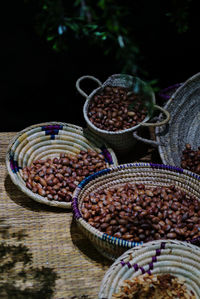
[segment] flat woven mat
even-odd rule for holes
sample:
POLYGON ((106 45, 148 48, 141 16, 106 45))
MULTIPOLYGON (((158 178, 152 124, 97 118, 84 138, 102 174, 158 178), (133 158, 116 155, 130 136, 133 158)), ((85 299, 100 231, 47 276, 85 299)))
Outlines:
MULTIPOLYGON (((68 299, 96 299, 102 279, 111 262, 106 259, 99 254, 90 242, 78 229, 73 219, 71 211, 55 208, 40 204, 29 198, 16 188, 8 175, 5 164, 5 157, 8 144, 11 139, 16 133, 8 132, 10 133, 0 133, 0 298, 18 299, 19 298, 33 299, 45 298, 68 299)), ((141 161, 155 160, 159 163, 158 157, 154 149, 146 152, 147 156, 138 157, 134 156, 141 161)), ((135 162, 134 157, 129 162, 135 162)))

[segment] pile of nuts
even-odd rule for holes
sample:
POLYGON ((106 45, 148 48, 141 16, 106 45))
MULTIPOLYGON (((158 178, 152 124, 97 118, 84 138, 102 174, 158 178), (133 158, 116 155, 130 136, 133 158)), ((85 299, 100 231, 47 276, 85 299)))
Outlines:
POLYGON ((93 124, 97 127, 103 130, 111 131, 115 131, 124 130, 132 127, 143 121, 147 115, 147 109, 144 105, 141 96, 136 95, 132 92, 131 92, 126 88, 117 86, 113 87, 107 85, 105 88, 94 95, 90 102, 88 109, 88 117, 93 124))
POLYGON ((200 174, 200 145, 197 150, 192 150, 191 146, 188 142, 185 146, 185 148, 182 152, 181 165, 182 168, 187 169, 198 174, 200 174))
POLYGON ((86 177, 94 173, 107 167, 106 161, 104 156, 92 150, 88 149, 88 151, 81 150, 78 155, 73 155, 62 153, 61 152, 60 157, 52 159, 41 160, 37 160, 33 162, 31 166, 22 168, 22 176, 26 183, 26 185, 32 192, 37 193, 42 196, 46 197, 50 200, 63 201, 67 202, 71 201, 73 192, 78 184, 86 177))
POLYGON ((192 290, 187 290, 184 280, 170 274, 166 274, 154 275, 143 274, 135 277, 129 280, 125 280, 123 285, 120 287, 120 291, 112 296, 112 298, 129 299, 127 298, 136 299, 138 298, 143 299, 170 299, 174 298, 187 299, 195 299, 196 297, 192 290))
POLYGON ((184 192, 174 186, 164 187, 157 186, 153 187, 147 187, 143 184, 135 184, 128 183, 121 185, 99 190, 98 192, 93 192, 84 198, 80 209, 83 217, 89 224, 100 231, 112 236, 124 239, 130 241, 140 242, 141 241, 145 242, 157 239, 170 239, 189 240, 200 236, 200 202, 195 198, 189 196, 184 192))

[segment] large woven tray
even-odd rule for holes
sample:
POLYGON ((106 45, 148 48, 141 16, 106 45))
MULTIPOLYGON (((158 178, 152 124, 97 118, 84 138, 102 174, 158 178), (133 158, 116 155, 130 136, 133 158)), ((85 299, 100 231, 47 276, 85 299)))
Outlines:
POLYGON ((169 123, 164 127, 157 127, 155 130, 159 153, 163 163, 168 164, 175 166, 180 166, 182 153, 186 143, 191 144, 192 148, 196 150, 200 144, 200 73, 197 73, 186 81, 186 82, 179 87, 167 103, 164 108, 169 112, 171 117, 169 123))
MULTIPOLYGON (((83 201, 86 196, 92 192, 97 192, 105 188, 106 189, 110 187, 119 186, 125 183, 141 183, 147 186, 167 186, 174 185, 185 192, 188 196, 193 196, 198 200, 200 200, 200 176, 197 175, 189 171, 176 167, 151 163, 132 163, 128 164, 122 164, 118 166, 102 170, 88 177, 80 183, 74 192, 72 206, 74 215, 78 225, 83 232, 91 241, 98 251, 107 258, 114 260, 120 256, 124 252, 128 249, 142 244, 144 242, 133 242, 112 236, 104 232, 102 232, 90 225, 83 217, 81 211, 83 201)), ((199 238, 194 238, 191 242, 199 244, 199 238)))

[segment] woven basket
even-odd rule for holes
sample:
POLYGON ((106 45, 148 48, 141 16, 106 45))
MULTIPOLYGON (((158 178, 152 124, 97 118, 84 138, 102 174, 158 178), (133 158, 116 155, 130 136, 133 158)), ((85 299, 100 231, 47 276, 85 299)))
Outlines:
MULTIPOLYGON (((128 241, 114 237, 100 231, 93 227, 87 222, 84 220, 80 211, 82 206, 83 199, 91 192, 97 192, 102 189, 113 186, 116 186, 121 184, 130 182, 135 183, 142 183, 148 186, 167 186, 174 185, 183 190, 189 195, 191 195, 200 200, 200 176, 186 170, 180 168, 158 164, 146 163, 134 163, 130 164, 120 165, 116 167, 105 169, 90 176, 80 183, 75 190, 72 202, 73 211, 78 225, 83 232, 92 242, 99 252, 109 259, 114 260, 128 249, 142 244, 144 242, 134 242, 128 241)), ((199 242, 199 238, 193 240, 196 244, 199 242)))
POLYGON ((152 274, 163 274, 168 273, 185 280, 185 284, 188 290, 192 290, 195 294, 196 298, 200 298, 200 250, 198 247, 188 243, 179 241, 172 240, 158 241, 160 240, 146 243, 136 248, 133 248, 127 251, 115 261, 106 273, 101 284, 98 299, 111 299, 113 294, 118 292, 125 279, 131 279, 145 273, 152 274))
POLYGON ((119 86, 133 89, 136 84, 141 87, 141 93, 143 90, 145 85, 147 85, 143 81, 136 77, 133 77, 129 75, 116 74, 109 77, 103 84, 96 78, 92 76, 84 76, 78 79, 76 83, 76 87, 80 94, 84 96, 86 99, 83 109, 83 114, 86 122, 89 129, 97 135, 103 138, 117 153, 122 154, 129 152, 134 146, 136 141, 133 136, 133 132, 140 127, 158 126, 162 126, 168 122, 170 117, 167 111, 161 107, 155 104, 155 96, 153 91, 151 91, 150 97, 154 106, 154 108, 160 110, 165 115, 166 119, 156 123, 148 123, 150 117, 147 115, 143 122, 140 123, 133 127, 128 129, 115 132, 113 131, 108 131, 97 128, 88 118, 88 109, 90 102, 95 94, 101 90, 106 86, 119 86), (81 80, 89 79, 94 81, 100 86, 89 95, 87 95, 80 87, 81 80))
POLYGON ((191 144, 192 148, 196 151, 200 145, 200 72, 190 78, 177 89, 165 106, 165 109, 169 112, 171 117, 169 122, 165 128, 157 128, 155 130, 159 153, 163 163, 175 166, 180 166, 181 164, 182 151, 185 149, 185 144, 187 143, 191 144))
POLYGON ((98 152, 102 152, 106 159, 108 165, 117 165, 117 159, 112 149, 106 147, 103 141, 95 136, 90 132, 81 128, 81 127, 66 123, 58 122, 49 122, 45 123, 42 123, 30 126, 18 133, 9 144, 6 156, 6 166, 11 179, 16 186, 28 196, 40 203, 56 207, 65 208, 71 208, 71 202, 67 202, 51 201, 44 197, 34 193, 26 187, 25 183, 22 177, 22 168, 31 164, 34 160, 58 157, 61 152, 73 154, 78 154, 82 150, 92 149, 98 152))

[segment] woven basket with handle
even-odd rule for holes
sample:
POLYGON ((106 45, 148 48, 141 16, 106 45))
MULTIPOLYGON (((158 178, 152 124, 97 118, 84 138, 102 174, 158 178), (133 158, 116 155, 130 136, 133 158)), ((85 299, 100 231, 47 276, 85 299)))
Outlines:
POLYGON ((56 207, 65 208, 71 208, 71 202, 57 201, 54 200, 50 201, 47 198, 33 192, 27 188, 25 182, 22 177, 22 168, 26 166, 30 166, 34 160, 58 157, 60 153, 64 152, 68 154, 76 155, 82 150, 92 149, 104 155, 108 166, 117 165, 117 159, 112 149, 106 146, 104 142, 86 129, 86 130, 78 126, 71 124, 60 122, 47 122, 45 123, 36 124, 26 128, 18 133, 9 144, 6 156, 6 166, 11 179, 16 186, 29 197, 30 197, 40 203, 56 207))
MULTIPOLYGON (((126 164, 115 167, 102 170, 88 177, 79 184, 74 193, 72 206, 73 208, 74 215, 78 225, 83 232, 92 242, 99 252, 108 258, 114 260, 128 249, 142 244, 142 242, 134 242, 128 241, 115 237, 113 237, 103 232, 101 232, 92 226, 82 217, 81 210, 83 199, 92 192, 97 192, 100 190, 110 187, 119 186, 125 183, 141 183, 147 186, 169 186, 174 185, 186 192, 189 196, 193 196, 198 200, 200 200, 200 176, 186 170, 180 168, 164 165, 149 163, 134 163, 132 164, 126 164)), ((196 244, 199 244, 199 238, 191 240, 196 244)))
POLYGON ((121 286, 126 279, 130 280, 131 279, 145 273, 152 274, 164 274, 168 273, 177 277, 184 279, 187 289, 195 294, 196 298, 200 298, 200 249, 196 246, 185 242, 173 240, 166 240, 162 241, 153 241, 131 249, 127 251, 115 261, 106 273, 102 281, 99 292, 98 299, 111 299, 113 294, 119 292, 121 286))
POLYGON ((170 117, 169 113, 165 109, 155 104, 155 96, 152 90, 150 96, 155 109, 159 110, 165 115, 165 119, 159 122, 155 123, 148 123, 150 117, 148 114, 144 120, 144 121, 131 128, 119 131, 108 131, 97 128, 90 120, 88 116, 88 109, 90 102, 93 98, 96 93, 104 89, 105 86, 119 86, 133 89, 135 84, 141 85, 141 91, 144 85, 145 87, 145 82, 136 77, 128 75, 122 74, 116 74, 111 76, 103 83, 95 77, 91 76, 84 76, 79 78, 76 83, 76 87, 80 94, 86 98, 86 100, 83 109, 83 114, 86 122, 89 129, 97 135, 101 137, 118 153, 123 154, 128 152, 134 147, 136 140, 133 136, 133 133, 140 127, 147 127, 151 126, 155 127, 158 126, 162 126, 168 122, 170 117), (92 80, 97 83, 99 87, 97 89, 93 90, 91 94, 87 95, 80 87, 80 82, 86 79, 92 80))

